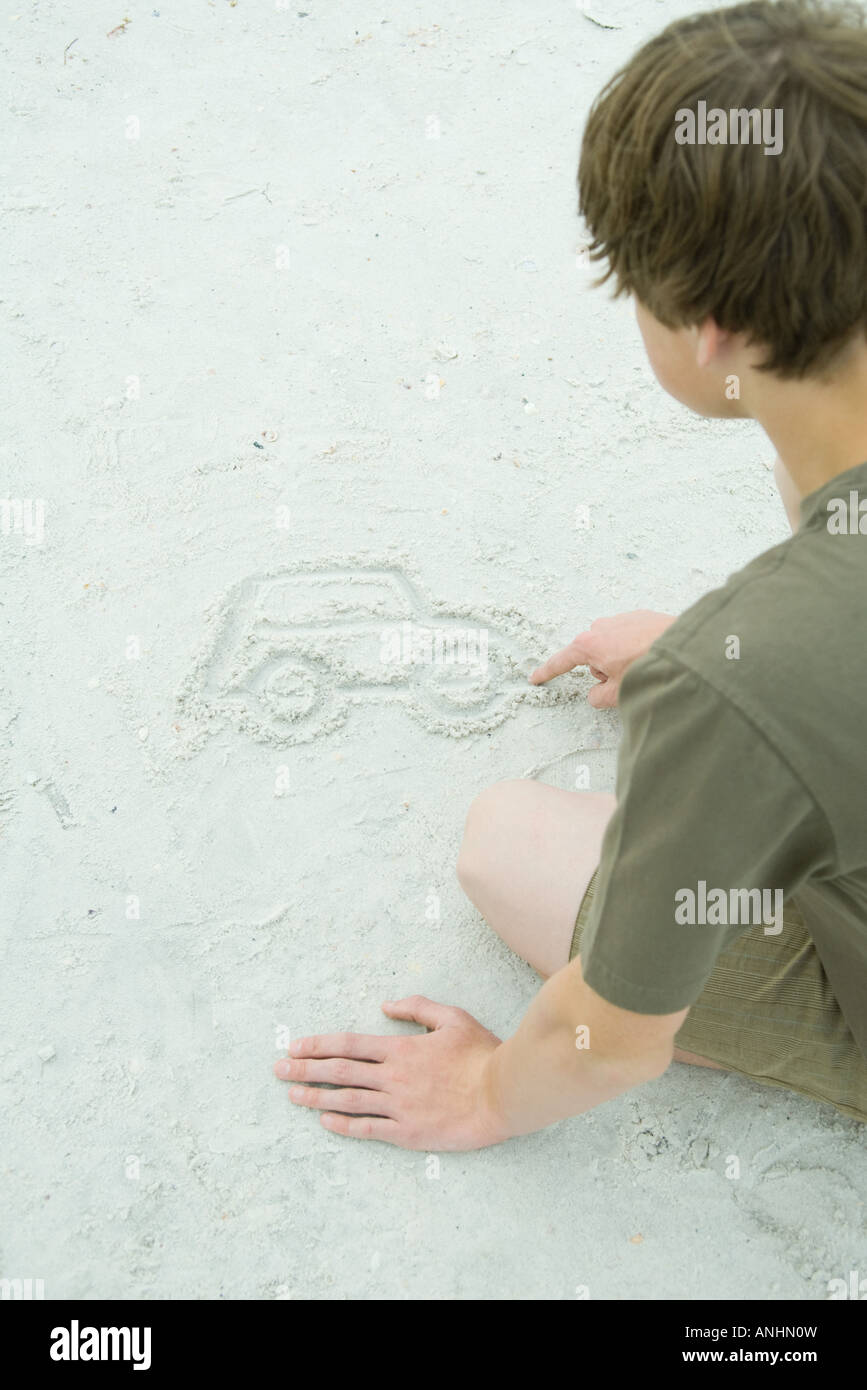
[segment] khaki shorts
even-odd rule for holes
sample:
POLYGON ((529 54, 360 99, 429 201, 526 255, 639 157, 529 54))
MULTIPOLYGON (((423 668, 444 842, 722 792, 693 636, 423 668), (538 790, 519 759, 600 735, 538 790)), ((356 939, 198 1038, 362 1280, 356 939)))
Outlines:
MULTIPOLYGON (((815 1100, 829 1102, 848 1117, 867 1123, 867 1064, 839 1008, 801 914, 793 902, 784 903, 784 931, 774 937, 745 933, 721 952, 704 989, 675 1038, 675 1047, 709 1059, 763 1084, 789 1089, 815 1100)), ((570 959, 579 953, 582 931, 588 919, 597 878, 594 872, 580 908, 574 928, 570 959)))

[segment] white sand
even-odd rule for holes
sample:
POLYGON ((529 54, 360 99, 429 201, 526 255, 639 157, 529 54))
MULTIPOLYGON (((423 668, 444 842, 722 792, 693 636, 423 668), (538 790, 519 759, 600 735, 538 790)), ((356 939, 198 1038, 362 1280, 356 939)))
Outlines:
POLYGON ((8 106, 3 158, 7 348, 16 383, 4 396, 4 496, 45 500, 45 541, 0 534, 5 630, 0 716, 0 810, 5 878, 0 985, 3 1206, 0 1276, 44 1278, 47 1297, 551 1298, 818 1298, 863 1260, 862 1129, 827 1108, 735 1078, 681 1069, 587 1116, 490 1151, 439 1158, 339 1140, 290 1104, 269 1070, 285 1032, 398 1029, 380 1016, 379 1000, 415 991, 464 1006, 502 1035, 514 1028, 538 984, 462 899, 453 868, 467 803, 485 785, 583 748, 598 786, 610 778, 618 721, 585 705, 586 677, 547 693, 519 690, 521 670, 601 615, 641 606, 677 612, 787 532, 757 429, 693 419, 662 394, 646 365, 630 308, 586 287, 573 182, 581 126, 593 94, 633 46, 691 4, 594 0, 595 26, 571 3, 471 0, 455 5, 166 1, 130 8, 98 2, 22 6, 0 26, 8 106), (254 675, 294 713, 275 724, 266 699, 232 704, 226 685, 254 656, 244 625, 264 583, 307 574, 325 626, 346 611, 327 584, 367 567, 409 576, 422 611, 442 619, 491 616, 518 650, 506 695, 479 718, 472 690, 451 715, 425 685, 372 690, 349 654, 316 704, 302 669, 278 674, 280 635, 254 675))

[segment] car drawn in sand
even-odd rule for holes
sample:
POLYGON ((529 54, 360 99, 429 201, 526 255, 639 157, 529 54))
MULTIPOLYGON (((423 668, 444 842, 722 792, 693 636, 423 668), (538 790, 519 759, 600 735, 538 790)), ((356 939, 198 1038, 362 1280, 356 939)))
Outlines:
POLYGON ((245 579, 227 596, 209 653, 198 671, 197 705, 213 713, 227 716, 253 736, 283 746, 307 741, 342 725, 353 705, 399 701, 430 730, 461 735, 482 732, 499 722, 515 703, 539 693, 527 683, 535 641, 516 620, 513 633, 484 617, 431 611, 409 579, 398 568, 354 568, 350 570, 293 570, 245 579))

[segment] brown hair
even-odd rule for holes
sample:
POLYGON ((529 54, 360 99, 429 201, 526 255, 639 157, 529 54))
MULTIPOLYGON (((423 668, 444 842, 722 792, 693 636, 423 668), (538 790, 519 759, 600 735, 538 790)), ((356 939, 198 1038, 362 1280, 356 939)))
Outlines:
POLYGON ((592 235, 590 259, 609 263, 598 284, 614 276, 615 294, 632 293, 667 327, 695 325, 711 315, 724 330, 741 333, 766 352, 761 367, 791 378, 821 372, 854 334, 867 332, 867 29, 863 12, 853 4, 802 0, 754 1, 676 21, 641 48, 608 83, 594 102, 584 133, 578 177, 580 211, 592 235), (784 142, 780 154, 768 156, 761 144, 679 144, 675 138, 676 113, 701 101, 720 109, 783 109, 784 142))

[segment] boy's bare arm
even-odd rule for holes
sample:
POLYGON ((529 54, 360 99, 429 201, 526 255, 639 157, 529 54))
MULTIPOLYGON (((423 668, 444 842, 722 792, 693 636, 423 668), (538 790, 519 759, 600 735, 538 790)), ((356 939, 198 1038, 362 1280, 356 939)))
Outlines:
POLYGON ((579 956, 547 981, 535 998, 515 1034, 490 1055, 489 1069, 493 1108, 510 1136, 530 1132, 572 1115, 576 1115, 662 1074, 672 1061, 675 1035, 688 1014, 688 1008, 667 1015, 644 1015, 622 1009, 601 998, 583 979, 579 956))

